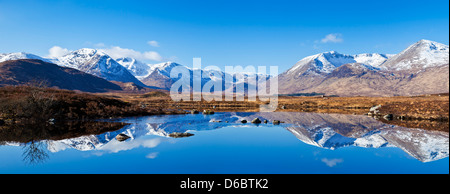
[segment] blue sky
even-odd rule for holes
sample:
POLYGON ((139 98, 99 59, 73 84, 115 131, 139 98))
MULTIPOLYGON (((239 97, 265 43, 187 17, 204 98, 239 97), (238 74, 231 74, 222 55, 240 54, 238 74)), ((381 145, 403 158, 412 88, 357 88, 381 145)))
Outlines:
POLYGON ((449 0, 405 1, 289 1, 282 0, 272 1, 236 1, 232 0, 196 1, 137 1, 99 0, 81 1, 69 0, 65 1, 35 0, 0 0, 0 53, 6 53, 22 51, 48 57, 50 47, 59 46, 54 51, 74 50, 86 47, 103 49, 118 55, 131 55, 152 64, 168 60, 191 66, 193 57, 202 57, 202 65, 216 65, 220 67, 227 65, 278 65, 280 72, 286 70, 304 57, 322 52, 334 50, 346 54, 373 53, 398 53, 421 38, 449 44, 449 0))

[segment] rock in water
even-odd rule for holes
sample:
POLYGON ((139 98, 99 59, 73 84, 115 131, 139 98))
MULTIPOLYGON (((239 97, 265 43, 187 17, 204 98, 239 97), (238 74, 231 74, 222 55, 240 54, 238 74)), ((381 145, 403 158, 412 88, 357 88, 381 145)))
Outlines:
POLYGON ((187 133, 188 132, 182 133, 178 132, 174 132, 170 134, 169 133, 169 137, 175 138, 179 138, 192 136, 195 134, 187 133))
POLYGON ((116 137, 116 139, 120 142, 124 141, 130 138, 129 136, 121 133, 122 134, 118 134, 116 137))
POLYGON ((204 110, 203 113, 204 114, 208 115, 213 114, 214 114, 214 111, 208 110, 204 110))
POLYGON ((389 121, 392 120, 393 120, 394 116, 393 114, 388 114, 383 117, 384 119, 389 121))
POLYGON ((252 120, 252 123, 258 124, 262 122, 261 121, 259 118, 254 118, 256 119, 252 120))

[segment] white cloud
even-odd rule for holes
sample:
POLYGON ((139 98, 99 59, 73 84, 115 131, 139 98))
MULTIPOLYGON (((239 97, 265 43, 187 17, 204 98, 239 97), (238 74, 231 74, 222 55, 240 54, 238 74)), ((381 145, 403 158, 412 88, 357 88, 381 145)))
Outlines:
POLYGON ((158 153, 159 152, 152 152, 154 153, 150 153, 146 155, 146 158, 153 159, 157 157, 158 153))
POLYGON ((69 53, 70 51, 68 49, 57 46, 53 46, 53 47, 49 49, 49 53, 48 57, 51 58, 56 58, 61 57, 69 53))
POLYGON ((343 161, 343 159, 332 159, 322 158, 322 160, 321 161, 325 163, 327 166, 332 167, 333 167, 339 163, 342 163, 343 161))
POLYGON ((104 43, 97 43, 93 45, 95 46, 93 47, 100 48, 106 47, 104 43))
POLYGON ((153 40, 151 41, 146 42, 151 46, 155 47, 159 47, 159 43, 157 41, 153 40))
POLYGON ((334 43, 338 43, 343 42, 342 34, 336 33, 331 33, 333 34, 329 34, 324 37, 326 38, 321 39, 320 43, 330 43, 328 42, 334 43))
POLYGON ((129 57, 144 61, 146 60, 157 61, 162 61, 163 59, 161 55, 159 53, 152 51, 141 52, 126 48, 122 48, 118 46, 112 46, 112 47, 101 49, 97 49, 104 52, 110 56, 115 59, 125 57, 129 57))

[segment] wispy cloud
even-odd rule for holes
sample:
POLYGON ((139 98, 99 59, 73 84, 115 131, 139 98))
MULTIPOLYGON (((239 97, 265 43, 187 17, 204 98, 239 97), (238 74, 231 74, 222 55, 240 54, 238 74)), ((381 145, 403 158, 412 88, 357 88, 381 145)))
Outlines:
POLYGON ((339 159, 335 158, 337 159, 332 159, 322 158, 321 161, 325 163, 327 166, 332 167, 336 166, 338 163, 342 163, 343 161, 343 159, 339 159))
POLYGON ((159 43, 157 41, 153 40, 152 41, 148 41, 147 44, 149 44, 151 46, 155 47, 159 47, 159 43))
POLYGON ((93 45, 95 46, 94 47, 98 48, 105 47, 107 46, 103 43, 97 43, 93 45))
POLYGON ((146 158, 152 159, 156 158, 159 153, 157 152, 153 152, 148 154, 147 153, 146 158))
POLYGON ((342 34, 338 33, 334 33, 326 35, 323 39, 320 40, 321 43, 340 43, 344 41, 342 37, 342 34))

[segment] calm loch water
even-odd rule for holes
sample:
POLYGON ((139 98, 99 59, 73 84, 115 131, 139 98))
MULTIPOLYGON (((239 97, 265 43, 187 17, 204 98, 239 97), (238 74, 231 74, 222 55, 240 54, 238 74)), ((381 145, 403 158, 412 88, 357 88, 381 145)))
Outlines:
POLYGON ((217 113, 213 115, 176 115, 130 118, 114 120, 130 124, 116 130, 98 133, 67 136, 59 134, 57 138, 42 139, 34 141, 20 141, 15 138, 8 138, 8 134, 1 134, 0 145, 0 173, 162 173, 167 174, 174 173, 267 174, 340 173, 338 174, 357 173, 449 173, 449 132, 412 129, 386 124, 369 117, 337 114, 295 113, 275 112, 277 113, 217 113), (174 132, 192 132, 194 136, 182 138, 172 138, 168 135, 174 132), (268 119, 268 124, 241 123, 242 118, 250 121, 255 118, 268 119), (131 136, 127 140, 120 142, 115 139, 116 135, 121 133, 131 136), (279 125, 272 125, 273 119, 286 122, 279 125))

